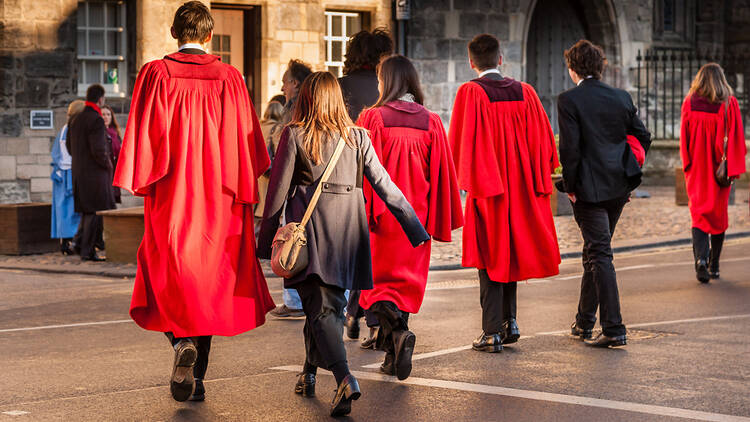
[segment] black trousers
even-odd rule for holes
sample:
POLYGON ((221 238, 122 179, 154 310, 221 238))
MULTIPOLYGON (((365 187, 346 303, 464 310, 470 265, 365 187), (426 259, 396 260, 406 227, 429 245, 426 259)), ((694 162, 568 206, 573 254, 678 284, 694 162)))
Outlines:
POLYGON ((725 236, 725 233, 710 235, 700 229, 693 227, 692 230, 692 239, 694 256, 696 261, 703 260, 710 264, 711 269, 718 271, 720 256, 725 236))
POLYGON ((103 218, 93 213, 83 213, 74 240, 80 250, 80 255, 83 257, 92 257, 95 253, 95 247, 98 245, 103 247, 103 218))
POLYGON ((483 331, 487 334, 492 334, 501 332, 503 323, 508 320, 516 318, 517 298, 517 282, 502 283, 491 280, 485 269, 479 269, 480 291, 480 301, 482 309, 482 325, 483 331))
POLYGON ((376 348, 384 351, 388 354, 395 354, 394 341, 394 332, 396 336, 403 331, 408 330, 408 323, 409 313, 401 311, 393 302, 387 301, 379 301, 371 306, 370 310, 378 319, 380 323, 380 331, 377 338, 376 348))
POLYGON ((347 302, 344 289, 323 283, 319 277, 313 275, 303 282, 294 285, 301 298, 303 310, 306 316, 303 332, 305 340, 307 363, 325 369, 330 370, 338 363, 346 362, 346 351, 343 340, 344 319, 343 312, 347 302))
POLYGON ((586 329, 591 329, 595 326, 597 306, 600 313, 600 323, 604 334, 608 336, 617 336, 626 334, 626 329, 622 322, 618 289, 615 270, 613 264, 613 254, 611 246, 611 241, 617 222, 628 199, 628 195, 624 197, 597 203, 589 203, 578 200, 573 206, 575 219, 581 231, 584 241, 582 257, 584 271, 581 284, 581 290, 576 321, 579 327, 586 329))
POLYGON ((364 317, 368 327, 374 327, 380 325, 377 316, 370 310, 363 309, 360 305, 359 302, 361 291, 359 290, 350 290, 349 296, 346 308, 347 315, 350 315, 357 319, 364 317))
MULTIPOLYGON (((198 353, 196 362, 193 369, 194 378, 199 379, 204 379, 207 369, 212 339, 212 336, 199 336, 197 337, 191 337, 191 339, 195 345, 198 353)), ((177 338, 170 332, 166 332, 165 334, 173 346, 183 338, 177 338)))

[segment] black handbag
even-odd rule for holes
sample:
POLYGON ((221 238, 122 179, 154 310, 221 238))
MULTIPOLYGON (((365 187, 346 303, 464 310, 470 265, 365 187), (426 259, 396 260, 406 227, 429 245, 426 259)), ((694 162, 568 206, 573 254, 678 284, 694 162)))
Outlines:
POLYGON ((731 186, 732 180, 728 176, 727 159, 728 137, 728 121, 729 103, 729 99, 725 106, 725 120, 723 150, 722 157, 718 167, 715 172, 715 179, 718 185, 723 188, 731 186))

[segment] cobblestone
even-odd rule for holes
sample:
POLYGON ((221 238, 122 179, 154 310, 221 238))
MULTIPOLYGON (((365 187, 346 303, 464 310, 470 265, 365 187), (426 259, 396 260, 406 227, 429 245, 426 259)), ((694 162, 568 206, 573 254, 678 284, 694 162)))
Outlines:
MULTIPOLYGON (((625 243, 655 243, 665 239, 674 237, 689 238, 691 223, 688 206, 676 206, 674 199, 674 188, 650 186, 642 189, 650 194, 651 198, 634 198, 625 208, 618 224, 613 241, 614 246, 625 243)), ((45 271, 58 272, 76 272, 112 276, 133 277, 137 267, 133 264, 125 264, 82 262, 78 256, 63 256, 57 252, 47 254, 20 256, 0 256, 0 267, 33 268, 45 271)), ((561 252, 579 252, 583 242, 578 228, 572 216, 558 216, 554 218, 561 252)), ((431 265, 435 266, 458 265, 461 259, 461 228, 453 232, 453 241, 449 243, 433 242, 431 265)), ((750 231, 750 213, 748 209, 748 190, 737 190, 735 204, 729 207, 730 231, 750 231)), ((269 264, 262 261, 262 267, 267 274, 271 273, 269 264)))

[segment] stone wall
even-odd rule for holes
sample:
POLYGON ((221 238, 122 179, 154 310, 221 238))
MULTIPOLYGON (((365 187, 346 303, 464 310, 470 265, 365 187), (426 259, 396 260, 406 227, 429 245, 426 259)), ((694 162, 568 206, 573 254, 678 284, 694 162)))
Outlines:
POLYGON ((29 125, 30 109, 54 109, 54 126, 59 129, 64 123, 67 104, 75 97, 76 82, 75 23, 76 0, 5 0, 0 7, 0 202, 49 201, 51 188, 49 150, 56 130, 30 130, 29 125))

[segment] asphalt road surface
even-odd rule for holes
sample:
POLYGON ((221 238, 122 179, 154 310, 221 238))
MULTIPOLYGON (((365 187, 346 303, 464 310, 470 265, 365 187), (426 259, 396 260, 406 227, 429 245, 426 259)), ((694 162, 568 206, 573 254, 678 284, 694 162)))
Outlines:
MULTIPOLYGON (((358 349, 358 342, 347 341, 350 367, 359 379, 363 395, 354 405, 349 419, 361 421, 656 421, 669 420, 750 421, 750 239, 727 242, 721 264, 721 279, 702 286, 695 280, 690 249, 686 248, 616 255, 624 322, 628 327, 628 347, 617 349, 591 349, 566 334, 575 314, 580 282, 580 259, 564 261, 560 276, 519 285, 518 318, 523 338, 497 355, 475 352, 468 345, 481 332, 478 283, 475 269, 431 273, 423 309, 409 320, 417 339, 412 377, 402 382, 377 372, 383 353, 358 349)), ((231 420, 254 421, 328 421, 328 407, 334 391, 334 378, 326 371, 319 371, 317 397, 306 399, 293 394, 294 377, 304 359, 301 320, 269 320, 260 328, 232 338, 215 337, 206 383, 205 403, 177 403, 172 400, 167 386, 174 352, 162 334, 141 330, 128 317, 132 280, 0 270, 0 421, 62 420, 69 421, 131 420, 146 421, 231 420)), ((281 280, 268 281, 275 300, 281 303, 281 280)))

